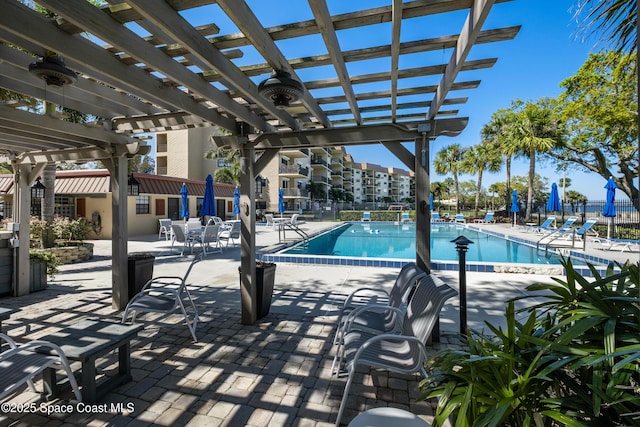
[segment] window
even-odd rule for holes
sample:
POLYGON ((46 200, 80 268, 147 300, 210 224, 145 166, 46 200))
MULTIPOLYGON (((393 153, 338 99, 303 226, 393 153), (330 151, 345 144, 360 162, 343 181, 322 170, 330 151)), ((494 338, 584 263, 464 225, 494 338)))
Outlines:
POLYGON ((145 196, 139 195, 135 197, 136 201, 136 214, 149 214, 150 212, 150 196, 145 196))

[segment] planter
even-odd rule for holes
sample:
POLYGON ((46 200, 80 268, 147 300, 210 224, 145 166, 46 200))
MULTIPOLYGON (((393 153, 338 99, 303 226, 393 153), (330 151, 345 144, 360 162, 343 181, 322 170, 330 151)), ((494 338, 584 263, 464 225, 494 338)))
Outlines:
POLYGON ((47 264, 44 260, 38 259, 30 259, 30 281, 29 286, 30 292, 40 291, 46 289, 47 285, 47 264))
MULTIPOLYGON (((264 317, 269 314, 272 299, 275 277, 276 264, 257 261, 256 264, 256 292, 257 296, 256 300, 257 310, 257 318, 259 319, 264 317)), ((238 267, 239 274, 241 274, 241 268, 238 267)))
POLYGON ((264 263, 260 262, 256 264, 256 275, 257 297, 257 311, 258 309, 257 318, 259 319, 264 317, 269 314, 272 299, 275 277, 276 263, 264 263))
POLYGON ((155 256, 148 254, 139 254, 133 253, 128 255, 128 296, 127 301, 130 301, 136 294, 140 292, 146 283, 153 278, 153 269, 155 260, 155 256))

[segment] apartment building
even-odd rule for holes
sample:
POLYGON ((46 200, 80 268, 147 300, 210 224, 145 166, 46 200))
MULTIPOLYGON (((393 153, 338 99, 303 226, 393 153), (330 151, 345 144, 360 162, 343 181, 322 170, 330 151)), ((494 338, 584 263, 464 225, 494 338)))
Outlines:
MULTIPOLYGON (((309 210, 315 208, 323 201, 334 201, 334 196, 341 195, 344 207, 383 208, 388 203, 401 204, 413 196, 413 172, 370 163, 357 163, 344 147, 313 147, 307 148, 282 150, 266 166, 256 178, 256 209, 264 211, 278 211, 278 190, 283 189, 285 211, 309 210)), ((224 159, 206 159, 205 154, 213 148, 209 137, 216 132, 216 128, 198 128, 189 130, 169 131, 156 134, 156 163, 158 175, 163 175, 193 179, 204 179, 207 174, 214 174, 217 168, 231 166, 225 164, 224 159)))

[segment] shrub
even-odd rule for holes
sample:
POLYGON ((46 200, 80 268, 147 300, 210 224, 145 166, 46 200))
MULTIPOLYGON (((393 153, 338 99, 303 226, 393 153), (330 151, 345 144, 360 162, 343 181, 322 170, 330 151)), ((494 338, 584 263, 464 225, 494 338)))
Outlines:
POLYGON ((562 263, 567 271, 565 280, 554 278, 555 284, 536 284, 528 288, 539 303, 519 311, 515 310, 515 301, 510 301, 506 310, 506 331, 486 323, 493 335, 470 332, 462 338, 465 348, 458 350, 445 349, 435 354, 427 363, 429 375, 420 385, 424 398, 439 398, 434 424, 441 427, 448 417, 454 426, 507 426, 518 427, 537 426, 640 426, 640 331, 639 264, 619 266, 621 272, 615 273, 610 268, 605 276, 600 276, 593 266, 589 266, 595 278, 590 281, 578 274, 569 260, 562 263), (528 313, 524 324, 516 321, 524 311, 528 313))
POLYGON ((38 259, 46 263, 47 267, 47 275, 53 276, 59 272, 58 268, 61 264, 60 259, 56 255, 49 251, 44 250, 40 251, 36 250, 34 251, 29 251, 30 259, 38 259))

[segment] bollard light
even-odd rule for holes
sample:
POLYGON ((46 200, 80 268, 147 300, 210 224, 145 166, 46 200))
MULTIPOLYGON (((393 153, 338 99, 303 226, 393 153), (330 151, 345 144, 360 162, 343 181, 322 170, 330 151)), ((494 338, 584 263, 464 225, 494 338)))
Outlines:
POLYGON ((457 238, 450 241, 456 244, 456 249, 458 253, 459 261, 459 289, 460 311, 460 335, 466 335, 467 331, 467 314, 466 291, 466 254, 469 244, 475 243, 464 236, 458 236, 457 238))

